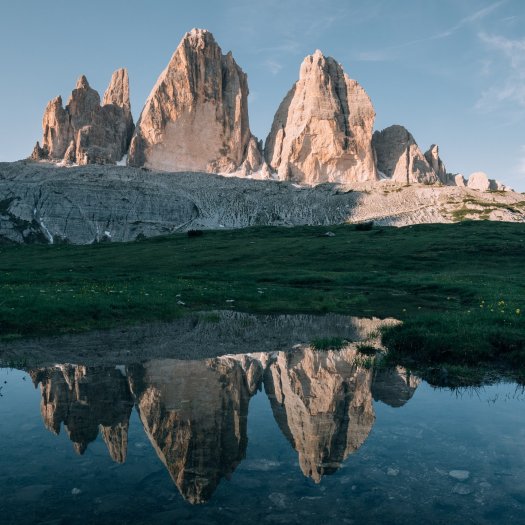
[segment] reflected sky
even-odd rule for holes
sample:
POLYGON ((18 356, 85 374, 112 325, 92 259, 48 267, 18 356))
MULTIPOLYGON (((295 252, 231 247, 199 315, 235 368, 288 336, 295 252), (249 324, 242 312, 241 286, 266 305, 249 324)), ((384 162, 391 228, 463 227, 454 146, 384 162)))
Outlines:
POLYGON ((455 520, 479 523, 519 523, 525 506, 523 390, 511 383, 461 390, 434 389, 402 369, 380 370, 355 365, 356 348, 321 352, 305 347, 288 352, 235 355, 197 361, 157 360, 119 367, 58 365, 21 371, 1 369, 0 411, 0 458, 3 474, 0 480, 0 506, 9 523, 176 523, 230 523, 235 515, 240 523, 384 523, 387 518, 403 524, 455 520))

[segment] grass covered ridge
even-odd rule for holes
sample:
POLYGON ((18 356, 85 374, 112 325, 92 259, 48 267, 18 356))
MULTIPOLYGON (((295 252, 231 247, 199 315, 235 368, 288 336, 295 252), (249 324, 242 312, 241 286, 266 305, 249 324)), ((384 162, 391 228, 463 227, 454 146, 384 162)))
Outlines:
POLYGON ((389 329, 384 338, 392 352, 433 362, 475 363, 497 359, 513 366, 525 366, 525 224, 468 221, 457 224, 420 225, 403 228, 381 228, 359 231, 353 226, 277 228, 269 227, 227 231, 211 231, 195 238, 182 234, 122 244, 104 244, 88 246, 48 245, 0 246, 0 339, 80 331, 148 321, 173 319, 188 311, 232 308, 237 310, 264 313, 335 312, 365 317, 394 317, 403 321, 403 325, 389 329), (336 236, 324 236, 328 230, 336 236))

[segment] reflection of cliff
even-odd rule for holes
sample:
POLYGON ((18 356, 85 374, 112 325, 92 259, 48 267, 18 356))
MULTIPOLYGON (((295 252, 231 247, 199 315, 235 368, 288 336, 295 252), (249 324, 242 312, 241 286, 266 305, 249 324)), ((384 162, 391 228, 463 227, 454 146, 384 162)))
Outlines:
POLYGON ((374 423, 373 398, 398 408, 411 398, 420 381, 399 367, 389 370, 358 367, 356 344, 351 344, 341 350, 317 351, 305 345, 283 352, 234 355, 196 361, 161 359, 127 367, 126 375, 115 367, 89 367, 65 365, 31 370, 35 385, 40 384, 42 396, 41 409, 43 420, 49 430, 58 433, 63 423, 77 451, 82 454, 100 432, 113 459, 119 462, 125 461, 130 412, 135 402, 145 430, 154 448, 184 498, 193 503, 208 501, 223 477, 229 477, 246 454, 248 404, 263 382, 278 426, 298 453, 300 466, 304 474, 319 483, 323 475, 334 473, 344 460, 364 443, 374 423))
POLYGON ((274 415, 281 429, 298 453, 300 466, 304 474, 318 483, 323 475, 335 472, 345 458, 360 447, 370 432, 375 418, 372 405, 371 386, 372 371, 355 367, 353 363, 356 353, 352 348, 338 351, 317 352, 309 347, 292 353, 279 353, 277 359, 268 368, 265 375, 265 389, 270 399, 274 415))
POLYGON ((276 421, 287 438, 298 453, 300 466, 303 473, 318 483, 324 475, 335 472, 347 456, 356 451, 366 440, 375 420, 372 398, 382 401, 394 407, 402 406, 411 398, 420 381, 401 368, 381 370, 365 369, 354 365, 357 351, 350 346, 340 351, 316 351, 308 347, 291 352, 280 352, 274 362, 266 369, 264 383, 276 421))
POLYGON ((89 443, 96 439, 100 430, 113 461, 124 462, 126 457, 129 419, 133 404, 127 381, 120 371, 114 368, 108 368, 64 365, 57 367, 32 370, 31 375, 36 386, 40 383, 42 396, 41 411, 45 426, 51 431, 58 435, 62 422, 78 454, 84 453, 89 443))
POLYGON ((372 393, 374 400, 383 402, 393 407, 401 407, 411 399, 416 389, 420 383, 420 379, 410 374, 410 372, 399 366, 395 368, 381 369, 375 372, 372 387, 372 393))
POLYGON ((247 433, 246 429, 249 400, 258 387, 262 373, 259 362, 224 357, 201 361, 159 360, 151 361, 144 366, 134 368, 131 374, 131 382, 142 422, 152 444, 184 498, 193 503, 200 503, 208 500, 216 488, 221 478, 230 475, 245 456, 247 444, 247 433))

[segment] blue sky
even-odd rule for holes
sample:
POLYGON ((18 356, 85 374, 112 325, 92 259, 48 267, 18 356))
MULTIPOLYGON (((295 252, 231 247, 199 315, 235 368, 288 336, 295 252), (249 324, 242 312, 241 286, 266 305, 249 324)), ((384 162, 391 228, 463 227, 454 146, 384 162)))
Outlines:
POLYGON ((338 60, 350 77, 359 81, 370 95, 376 110, 376 130, 395 123, 406 125, 424 151, 432 143, 437 143, 448 170, 468 174, 479 169, 525 192, 525 0, 269 0, 256 2, 245 0, 200 0, 184 1, 143 0, 37 1, 3 2, 0 20, 0 160, 5 161, 26 157, 41 134, 41 117, 47 101, 61 93, 65 103, 79 75, 86 74, 90 84, 102 94, 114 69, 125 66, 129 69, 133 114, 137 120, 145 99, 184 33, 195 26, 212 30, 224 53, 231 49, 237 62, 247 72, 250 89, 250 120, 253 133, 265 139, 279 103, 297 78, 301 59, 319 49, 338 60))

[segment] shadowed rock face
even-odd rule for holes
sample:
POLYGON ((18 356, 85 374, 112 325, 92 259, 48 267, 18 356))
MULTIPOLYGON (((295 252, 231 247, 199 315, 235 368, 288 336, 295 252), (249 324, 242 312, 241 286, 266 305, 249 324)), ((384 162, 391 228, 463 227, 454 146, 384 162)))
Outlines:
POLYGON ((438 175, 431 166, 425 156, 419 148, 413 136, 403 126, 393 125, 381 131, 376 131, 373 136, 372 141, 377 163, 377 168, 385 177, 400 183, 417 183, 434 184, 439 182, 438 175))
POLYGON ((223 55, 212 34, 205 30, 195 29, 184 36, 166 68, 159 77, 143 109, 131 144, 128 161, 131 166, 141 166, 160 171, 200 171, 218 173, 230 173, 240 169, 246 172, 257 170, 261 162, 261 155, 257 141, 250 131, 248 116, 248 87, 246 75, 236 63, 231 54, 223 55))
POLYGON ((278 178, 308 184, 315 184, 325 182, 348 182, 373 180, 377 179, 371 140, 375 113, 369 97, 360 85, 345 74, 341 66, 333 58, 324 56, 319 50, 312 55, 306 57, 301 66, 299 79, 287 95, 279 107, 265 145, 265 157, 269 166, 278 173, 278 178))
POLYGON ((125 376, 118 370, 114 368, 94 367, 90 368, 82 366, 63 365, 55 367, 31 370, 31 375, 35 386, 40 385, 42 395, 41 412, 46 428, 57 435, 63 424, 77 452, 82 455, 87 448, 88 444, 96 439, 100 431, 113 460, 120 463, 125 462, 127 447, 127 434, 133 402, 125 376))
POLYGON ((121 159, 128 149, 134 128, 129 99, 129 84, 127 71, 123 68, 114 72, 101 106, 99 93, 91 88, 85 76, 80 77, 66 107, 62 108, 62 100, 59 96, 48 103, 43 118, 43 134, 42 147, 38 142, 31 157, 36 160, 46 159, 66 161, 83 165, 97 163, 115 163, 121 159))
MULTIPOLYGON (((227 357, 201 361, 158 360, 134 369, 131 375, 131 382, 141 419, 147 434, 160 459, 162 460, 183 497, 192 503, 202 503, 210 498, 222 478, 231 475, 246 453, 247 435, 246 429, 249 399, 257 389, 262 374, 257 364, 251 371, 249 380, 243 367, 239 361, 227 357)), ((250 363, 244 363, 250 371, 250 363)))

